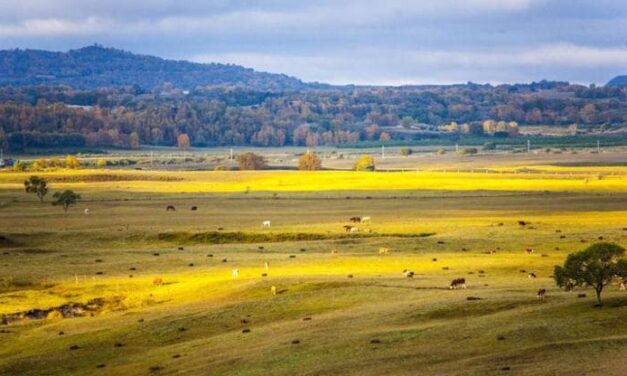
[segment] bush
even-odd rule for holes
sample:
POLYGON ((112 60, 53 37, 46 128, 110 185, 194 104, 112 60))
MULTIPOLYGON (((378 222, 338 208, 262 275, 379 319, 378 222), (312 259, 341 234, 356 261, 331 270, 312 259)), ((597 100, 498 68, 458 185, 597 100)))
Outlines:
POLYGON ((213 170, 216 171, 224 171, 226 170, 225 166, 221 165, 217 165, 219 166, 215 166, 213 170))
POLYGON ((259 170, 267 168, 267 163, 264 157, 250 152, 248 152, 237 156, 237 162, 240 170, 259 170))
POLYGON ((363 155, 362 154, 356 163, 355 162, 354 169, 356 171, 374 171, 375 169, 375 162, 374 158, 370 155, 366 154, 363 155))
POLYGON ((442 148, 438 149, 436 153, 439 155, 443 155, 446 154, 446 150, 442 148))
POLYGON ((410 148, 401 148, 400 151, 400 155, 404 156, 408 156, 412 154, 413 154, 413 150, 410 148))
POLYGON ((298 165, 299 170, 307 170, 311 171, 316 170, 320 170, 322 166, 321 165, 321 159, 314 153, 309 153, 309 152, 299 157, 299 167, 298 165))
POLYGON ((101 158, 97 160, 96 165, 99 168, 103 168, 107 166, 107 162, 106 160, 101 158))
POLYGON ((464 155, 473 155, 478 153, 478 149, 476 148, 465 148, 461 150, 460 149, 459 154, 464 155))
POLYGON ((496 144, 493 142, 486 142, 481 149, 485 151, 494 150, 496 149, 496 144))

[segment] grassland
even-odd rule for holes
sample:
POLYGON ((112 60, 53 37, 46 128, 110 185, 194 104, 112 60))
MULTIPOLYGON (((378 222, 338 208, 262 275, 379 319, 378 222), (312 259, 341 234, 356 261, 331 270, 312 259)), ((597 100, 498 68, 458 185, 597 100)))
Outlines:
POLYGON ((0 327, 0 375, 168 375, 172 374, 257 375, 624 375, 627 355, 627 297, 613 285, 607 288, 604 307, 595 309, 592 291, 565 292, 556 288, 551 278, 553 265, 563 262, 566 255, 600 239, 627 246, 627 169, 623 167, 576 167, 528 166, 512 163, 475 172, 439 171, 357 173, 344 171, 193 172, 117 170, 80 170, 43 173, 51 182, 52 189, 74 189, 84 198, 67 213, 24 193, 20 183, 30 174, 0 173, 0 279, 0 315, 104 298, 107 303, 92 316, 19 321, 0 327), (342 227, 353 216, 371 215, 372 224, 359 224, 359 235, 346 236, 342 227), (448 290, 451 278, 466 277, 467 290, 448 290), (536 301, 535 293, 540 287, 548 290, 546 302, 536 301), (402 269, 411 269, 417 274, 412 280, 402 276, 402 269), (262 220, 272 220, 271 229, 260 228, 262 220), (378 255, 381 246, 391 249, 390 255, 378 255), (152 285, 154 277, 162 277, 162 286, 152 285), (239 268, 240 278, 231 277, 232 268, 239 268), (177 212, 165 212, 166 205, 175 205, 177 212), (273 297, 269 286, 276 286, 279 293, 273 297), (529 226, 518 226, 518 219, 530 222, 529 226))

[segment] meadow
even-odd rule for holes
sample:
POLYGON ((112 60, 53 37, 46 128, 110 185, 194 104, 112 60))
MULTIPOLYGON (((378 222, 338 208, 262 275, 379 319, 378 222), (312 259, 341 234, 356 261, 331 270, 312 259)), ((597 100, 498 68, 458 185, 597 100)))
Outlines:
POLYGON ((566 255, 601 240, 627 245, 627 167, 529 165, 511 160, 474 170, 438 165, 416 171, 371 172, 331 171, 191 171, 111 169, 60 170, 36 173, 48 179, 52 190, 71 189, 82 195, 81 201, 66 212, 23 192, 23 182, 32 172, 1 172, 0 186, 0 316, 75 303, 89 305, 80 317, 64 318, 52 313, 41 319, 22 319, 0 326, 0 375, 520 375, 624 375, 627 368, 627 296, 614 285, 606 287, 603 307, 595 308, 593 290, 561 291, 552 279, 553 267, 564 262, 566 255), (347 234, 343 228, 352 216, 372 216, 372 223, 356 224, 360 233, 347 234), (466 278, 468 289, 449 290, 450 280, 466 278), (539 288, 548 289, 544 302, 535 298, 539 288), (412 279, 402 274, 405 268, 416 273, 412 279), (271 220, 271 228, 261 227, 264 220, 271 220), (389 254, 379 254, 379 248, 389 248, 389 254))

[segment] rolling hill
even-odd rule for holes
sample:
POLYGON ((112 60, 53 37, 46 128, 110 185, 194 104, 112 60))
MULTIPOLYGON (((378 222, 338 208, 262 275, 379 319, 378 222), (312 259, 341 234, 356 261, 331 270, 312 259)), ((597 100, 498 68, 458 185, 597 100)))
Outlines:
POLYGON ((168 60, 152 56, 134 54, 123 50, 94 45, 65 52, 56 52, 26 49, 0 50, 0 86, 61 85, 68 85, 78 89, 91 89, 100 87, 127 86, 137 85, 143 89, 149 90, 168 82, 181 89, 190 89, 200 86, 241 86, 250 89, 269 91, 288 91, 301 90, 321 86, 317 84, 308 84, 296 78, 285 75, 260 72, 237 65, 212 63, 204 64, 181 61, 168 60))

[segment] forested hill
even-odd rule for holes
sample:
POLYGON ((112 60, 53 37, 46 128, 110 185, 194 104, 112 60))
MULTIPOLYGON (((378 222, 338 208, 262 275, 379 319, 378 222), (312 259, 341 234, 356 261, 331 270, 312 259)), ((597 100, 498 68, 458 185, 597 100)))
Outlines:
POLYGON ((183 61, 166 60, 158 57, 135 54, 116 49, 95 45, 65 52, 54 52, 39 50, 0 50, 0 86, 68 85, 78 89, 91 89, 100 87, 123 86, 137 86, 142 89, 149 90, 167 83, 181 89, 190 89, 206 86, 241 86, 250 89, 277 92, 299 90, 321 86, 316 84, 307 84, 296 78, 285 75, 259 72, 241 66, 212 63, 202 64, 183 61))
POLYGON ((615 87, 622 87, 627 86, 627 75, 621 75, 615 77, 606 84, 606 86, 615 87))

